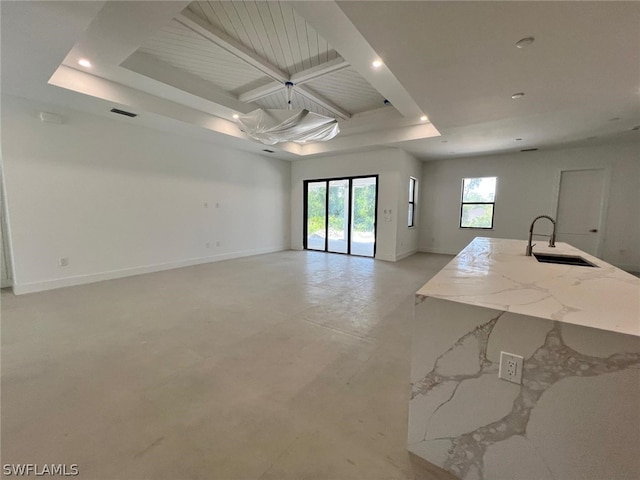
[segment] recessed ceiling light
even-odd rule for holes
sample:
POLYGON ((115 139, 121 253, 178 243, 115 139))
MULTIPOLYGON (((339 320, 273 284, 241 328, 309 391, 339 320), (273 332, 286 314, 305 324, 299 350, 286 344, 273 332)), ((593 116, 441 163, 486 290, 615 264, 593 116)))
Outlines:
POLYGON ((523 92, 519 92, 511 95, 511 98, 514 99, 520 98, 524 97, 525 94, 523 92))
POLYGON ((88 60, 83 58, 78 61, 78 64, 84 67, 89 68, 92 66, 91 62, 88 60))
POLYGON ((381 67, 383 63, 380 59, 377 59, 372 62, 372 66, 375 68, 377 68, 381 67))
POLYGON ((448 143, 448 140, 442 140, 441 143, 448 143))
POLYGON ((237 120, 239 117, 239 115, 238 114, 234 114, 232 115, 233 119, 237 120))
POLYGON ((420 121, 425 122, 427 121, 427 117, 426 115, 422 115, 420 118, 420 121))
POLYGON ((638 125, 633 127, 632 126, 631 131, 636 131, 640 130, 640 125, 638 125))
POLYGON ((614 117, 608 120, 612 122, 617 121, 621 119, 618 117, 614 117))
POLYGON ((521 141, 524 139, 520 138, 515 138, 515 141, 521 141))
POLYGON ((531 45, 533 42, 534 44, 535 38, 533 37, 525 37, 516 42, 516 47, 521 49, 531 45))

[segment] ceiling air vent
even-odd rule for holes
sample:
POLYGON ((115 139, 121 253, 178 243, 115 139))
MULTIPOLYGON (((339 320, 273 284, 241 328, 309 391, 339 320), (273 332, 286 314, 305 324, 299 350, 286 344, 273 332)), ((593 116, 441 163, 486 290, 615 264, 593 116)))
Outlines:
POLYGON ((110 111, 110 112, 130 117, 136 117, 138 114, 122 110, 116 108, 112 108, 110 111))
POLYGON ((269 149, 264 149, 261 151, 269 153, 274 153, 274 151, 269 149))
POLYGON ((523 152, 527 152, 536 151, 539 149, 537 148, 531 148, 527 149, 522 149, 519 151, 523 152))

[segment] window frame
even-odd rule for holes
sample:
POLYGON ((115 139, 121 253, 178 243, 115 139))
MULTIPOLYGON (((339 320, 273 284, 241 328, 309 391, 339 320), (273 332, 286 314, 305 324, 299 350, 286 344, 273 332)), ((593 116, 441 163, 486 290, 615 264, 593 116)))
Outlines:
POLYGON ((459 220, 459 228, 464 229, 489 230, 494 230, 495 209, 497 193, 498 176, 487 176, 485 177, 463 177, 461 183, 461 200, 459 220), (464 186, 465 180, 480 179, 484 178, 495 178, 494 200, 491 202, 486 201, 484 202, 464 202, 464 186), (487 227, 467 226, 463 226, 462 223, 464 207, 466 205, 492 205, 491 226, 487 227))
POLYGON ((408 217, 408 228, 416 228, 416 223, 415 219, 416 215, 416 205, 417 187, 418 183, 415 177, 409 176, 409 194, 413 193, 409 197, 408 206, 408 210, 411 214, 410 219, 408 217), (411 188, 413 185, 413 189, 411 188))

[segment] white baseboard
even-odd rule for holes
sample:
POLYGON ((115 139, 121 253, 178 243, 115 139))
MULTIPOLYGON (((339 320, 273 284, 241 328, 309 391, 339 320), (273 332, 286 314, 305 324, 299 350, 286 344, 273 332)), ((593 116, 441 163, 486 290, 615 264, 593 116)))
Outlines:
POLYGON ((74 286, 121 278, 162 271, 231 259, 276 252, 288 250, 288 247, 282 246, 240 251, 204 257, 200 257, 164 263, 109 271, 75 276, 29 283, 14 283, 13 288, 13 292, 17 295, 31 293, 65 287, 74 286))
POLYGON ((406 258, 411 256, 417 253, 418 251, 418 249, 413 249, 396 255, 396 261, 399 261, 406 258))
POLYGON ((375 258, 376 260, 380 260, 393 262, 397 261, 395 255, 381 252, 376 252, 375 258))

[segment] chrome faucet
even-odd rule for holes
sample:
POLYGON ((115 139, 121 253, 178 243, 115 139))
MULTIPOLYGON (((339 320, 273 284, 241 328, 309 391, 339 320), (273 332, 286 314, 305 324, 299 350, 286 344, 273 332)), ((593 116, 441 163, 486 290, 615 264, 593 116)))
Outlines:
POLYGON ((553 225, 553 231, 550 237, 548 247, 555 247, 556 231, 556 223, 554 219, 550 216, 546 215, 540 215, 535 218, 532 222, 529 231, 528 244, 526 250, 526 256, 532 256, 532 249, 535 244, 532 245, 532 241, 534 226, 537 220, 542 219, 540 218, 545 218, 551 221, 553 225))

